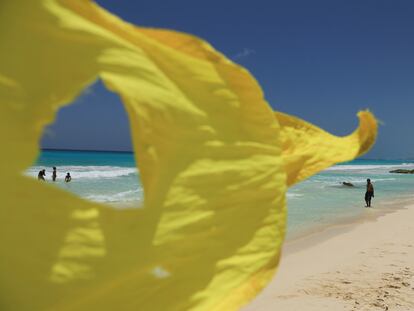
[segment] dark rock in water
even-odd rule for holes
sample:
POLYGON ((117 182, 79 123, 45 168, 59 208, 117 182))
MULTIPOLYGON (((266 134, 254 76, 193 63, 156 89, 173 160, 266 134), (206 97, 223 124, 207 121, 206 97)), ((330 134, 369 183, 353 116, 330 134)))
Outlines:
POLYGON ((397 170, 393 170, 389 171, 389 173, 393 173, 408 174, 414 174, 414 168, 413 170, 403 169, 395 169, 397 170))
POLYGON ((342 183, 344 186, 353 187, 355 186, 351 183, 349 182, 343 182, 342 183))

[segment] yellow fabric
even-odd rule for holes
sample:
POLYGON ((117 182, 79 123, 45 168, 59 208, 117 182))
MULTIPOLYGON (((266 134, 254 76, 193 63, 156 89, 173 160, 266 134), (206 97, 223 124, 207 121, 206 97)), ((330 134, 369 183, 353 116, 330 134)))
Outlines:
POLYGON ((360 123, 359 127, 351 135, 344 137, 339 137, 332 135, 313 125, 296 117, 275 111, 275 116, 281 126, 280 135, 280 139, 283 151, 282 154, 284 164, 287 175, 287 184, 290 186, 305 179, 314 174, 336 163, 341 162, 349 161, 367 152, 375 141, 377 133, 377 123, 373 115, 368 111, 360 111, 358 115, 360 123))
MULTIPOLYGON (((25 1, 3 0, 0 12, 0 141, 2 145, 0 187, 0 310, 209 310, 236 310, 255 296, 272 277, 278 262, 285 229, 285 198, 287 174, 291 184, 297 178, 301 179, 334 162, 352 158, 359 153, 332 152, 329 159, 318 154, 308 169, 309 162, 299 159, 286 166, 287 154, 301 155, 304 142, 299 131, 290 131, 298 123, 310 141, 326 134, 299 120, 286 118, 281 128, 257 83, 246 70, 232 63, 205 42, 191 36, 164 30, 137 28, 122 21, 89 1, 63 0, 25 1), (87 86, 98 78, 102 79, 106 86, 122 98, 130 119, 134 147, 145 195, 143 207, 121 210, 85 201, 71 194, 20 175, 36 158, 43 127, 53 121, 56 111, 73 100, 87 86), (295 177, 290 172, 302 172, 295 177)), ((344 139, 351 150, 366 150, 373 141, 375 125, 373 121, 360 130, 364 140, 344 139)), ((318 153, 319 146, 306 144, 309 157, 318 153)), ((339 141, 331 146, 338 148, 339 141)))

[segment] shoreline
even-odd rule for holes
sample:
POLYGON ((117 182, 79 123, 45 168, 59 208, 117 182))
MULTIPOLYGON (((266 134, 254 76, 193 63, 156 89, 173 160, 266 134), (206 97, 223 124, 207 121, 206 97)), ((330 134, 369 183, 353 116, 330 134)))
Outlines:
POLYGON ((324 227, 312 233, 285 242, 279 268, 274 278, 261 294, 242 311, 301 310, 317 311, 324 310, 414 310, 414 198, 402 198, 404 199, 387 201, 376 209, 369 210, 360 217, 352 217, 324 227))
MULTIPOLYGON (((341 232, 349 227, 368 221, 375 221, 377 218, 404 208, 404 206, 414 204, 414 196, 403 196, 404 197, 396 198, 394 197, 386 199, 370 208, 363 207, 357 212, 350 215, 345 213, 329 219, 325 219, 323 224, 310 223, 303 229, 295 230, 291 233, 287 232, 286 239, 284 245, 288 246, 292 244, 298 243, 302 240, 305 240, 314 236, 320 235, 324 232, 328 232, 334 235, 341 232)), ((289 225, 287 227, 289 231, 289 225)))

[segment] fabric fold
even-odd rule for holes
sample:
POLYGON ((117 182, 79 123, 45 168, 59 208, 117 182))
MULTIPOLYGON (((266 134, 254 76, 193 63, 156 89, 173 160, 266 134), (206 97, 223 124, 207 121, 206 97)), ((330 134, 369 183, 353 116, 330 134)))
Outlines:
POLYGON ((287 174, 287 185, 291 186, 336 163, 344 162, 352 160, 366 153, 374 143, 377 135, 377 122, 373 114, 368 111, 361 111, 358 113, 359 123, 358 128, 350 135, 343 137, 335 136, 323 130, 316 126, 298 118, 281 112, 275 112, 275 116, 280 124, 280 136, 282 147, 282 153, 285 170, 287 174))

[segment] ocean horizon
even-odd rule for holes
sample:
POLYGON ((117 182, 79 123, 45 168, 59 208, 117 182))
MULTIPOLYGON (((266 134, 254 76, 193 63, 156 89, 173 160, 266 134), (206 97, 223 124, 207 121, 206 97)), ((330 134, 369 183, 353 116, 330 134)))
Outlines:
MULTIPOLYGON (((324 226, 351 217, 355 217, 364 212, 365 208, 364 198, 366 179, 371 178, 375 188, 375 196, 373 200, 373 208, 381 208, 389 202, 401 199, 408 199, 413 197, 412 190, 414 186, 414 175, 398 174, 389 173, 390 170, 401 168, 406 169, 414 169, 414 160, 357 159, 353 161, 342 163, 331 167, 290 188, 287 193, 288 213, 288 237, 294 237, 317 226, 324 226), (342 185, 343 182, 352 183, 352 187, 342 185)), ((107 204, 116 208, 134 208, 139 207, 143 200, 143 192, 138 171, 135 164, 134 153, 129 151, 75 150, 69 150, 43 149, 35 164, 26 170, 25 174, 35 178, 41 169, 46 169, 46 181, 51 182, 52 167, 57 166, 57 178, 56 185, 87 200, 107 204), (73 179, 71 183, 64 183, 64 177, 69 171, 73 179)))

